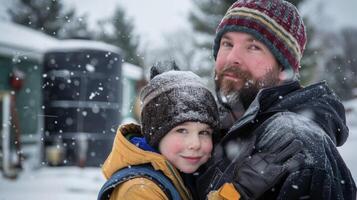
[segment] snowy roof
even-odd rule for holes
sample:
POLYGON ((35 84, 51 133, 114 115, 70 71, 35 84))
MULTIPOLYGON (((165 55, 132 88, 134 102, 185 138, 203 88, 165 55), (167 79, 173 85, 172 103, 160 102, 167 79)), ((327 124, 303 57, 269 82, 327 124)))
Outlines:
POLYGON ((142 68, 141 68, 138 66, 130 63, 124 62, 122 65, 122 71, 123 75, 129 78, 136 80, 138 80, 142 78, 143 72, 142 68))
POLYGON ((87 49, 91 50, 96 49, 94 50, 99 50, 107 52, 112 52, 120 54, 121 50, 117 47, 100 41, 96 41, 79 39, 70 39, 68 40, 58 40, 60 41, 58 44, 47 49, 49 51, 64 51, 83 50, 87 49))
POLYGON ((21 25, 9 22, 0 21, 0 54, 11 56, 27 56, 27 57, 40 60, 46 51, 57 51, 93 49, 98 50, 109 52, 120 53, 121 51, 118 47, 98 41, 82 40, 77 39, 75 40, 59 40, 53 37, 47 35, 43 33, 21 25))
POLYGON ((0 21, 0 54, 11 56, 21 56, 21 55, 36 59, 41 59, 43 52, 47 50, 48 48, 57 44, 59 40, 58 40, 43 33, 21 25, 15 24, 10 22, 0 21))

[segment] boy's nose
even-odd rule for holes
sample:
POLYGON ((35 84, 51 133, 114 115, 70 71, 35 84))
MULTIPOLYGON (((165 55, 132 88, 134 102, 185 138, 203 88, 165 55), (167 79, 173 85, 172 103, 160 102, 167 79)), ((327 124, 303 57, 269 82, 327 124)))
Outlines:
POLYGON ((197 135, 190 137, 188 144, 188 149, 195 150, 199 149, 201 146, 201 142, 199 138, 199 136, 195 136, 197 135))

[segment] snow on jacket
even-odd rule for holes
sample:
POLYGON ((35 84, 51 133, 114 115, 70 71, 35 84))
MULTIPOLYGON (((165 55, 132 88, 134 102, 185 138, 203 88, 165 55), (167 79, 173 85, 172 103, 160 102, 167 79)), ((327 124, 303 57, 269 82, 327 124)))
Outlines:
MULTIPOLYGON (((107 179, 111 177, 118 170, 134 165, 151 164, 155 170, 161 170, 166 177, 168 177, 176 188, 183 200, 187 200, 192 199, 191 195, 187 188, 185 187, 182 179, 178 171, 161 155, 157 153, 143 150, 133 144, 124 137, 130 134, 140 134, 140 126, 133 124, 126 125, 123 125, 118 129, 111 152, 103 165, 102 169, 104 174, 107 179)), ((117 200, 128 199, 133 200, 137 199, 158 200, 168 200, 168 198, 160 187, 153 181, 144 177, 131 179, 121 184, 114 189, 110 198, 112 200, 117 200)))
MULTIPOLYGON (((265 89, 259 92, 257 96, 245 113, 231 128, 216 147, 211 161, 208 165, 208 170, 198 180, 198 190, 202 199, 211 190, 210 185, 218 179, 220 183, 229 182, 234 182, 234 170, 227 170, 230 166, 236 167, 241 159, 263 149, 269 149, 279 140, 291 141, 297 138, 305 144, 303 152, 306 157, 304 165, 300 170, 292 173, 285 177, 262 196, 262 199, 356 199, 356 186, 349 170, 340 155, 336 147, 342 145, 348 137, 348 129, 346 125, 344 109, 342 104, 325 83, 319 83, 303 88, 296 81, 279 86, 265 89), (214 176, 219 173, 220 178, 214 176)), ((216 187, 220 187, 219 183, 216 187)))

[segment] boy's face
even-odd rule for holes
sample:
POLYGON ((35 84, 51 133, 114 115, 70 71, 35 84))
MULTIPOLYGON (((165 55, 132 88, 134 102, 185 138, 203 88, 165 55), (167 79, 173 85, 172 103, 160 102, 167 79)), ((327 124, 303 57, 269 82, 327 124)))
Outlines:
POLYGON ((181 171, 185 173, 193 173, 203 164, 210 158, 213 146, 212 139, 213 130, 211 129, 209 125, 197 122, 186 122, 175 127, 167 133, 159 143, 159 149, 162 155, 171 163, 177 168, 181 171))

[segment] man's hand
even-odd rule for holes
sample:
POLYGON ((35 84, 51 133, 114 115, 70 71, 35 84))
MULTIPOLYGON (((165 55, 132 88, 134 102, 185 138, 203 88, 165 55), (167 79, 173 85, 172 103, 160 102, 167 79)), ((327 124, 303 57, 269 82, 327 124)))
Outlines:
POLYGON ((243 198, 246 199, 255 199, 259 197, 274 186, 283 176, 291 172, 296 171, 300 168, 304 161, 305 156, 301 152, 304 144, 300 141, 295 139, 289 144, 284 143, 280 142, 274 145, 272 149, 257 152, 243 160, 241 165, 238 165, 235 171, 234 184, 243 198))

